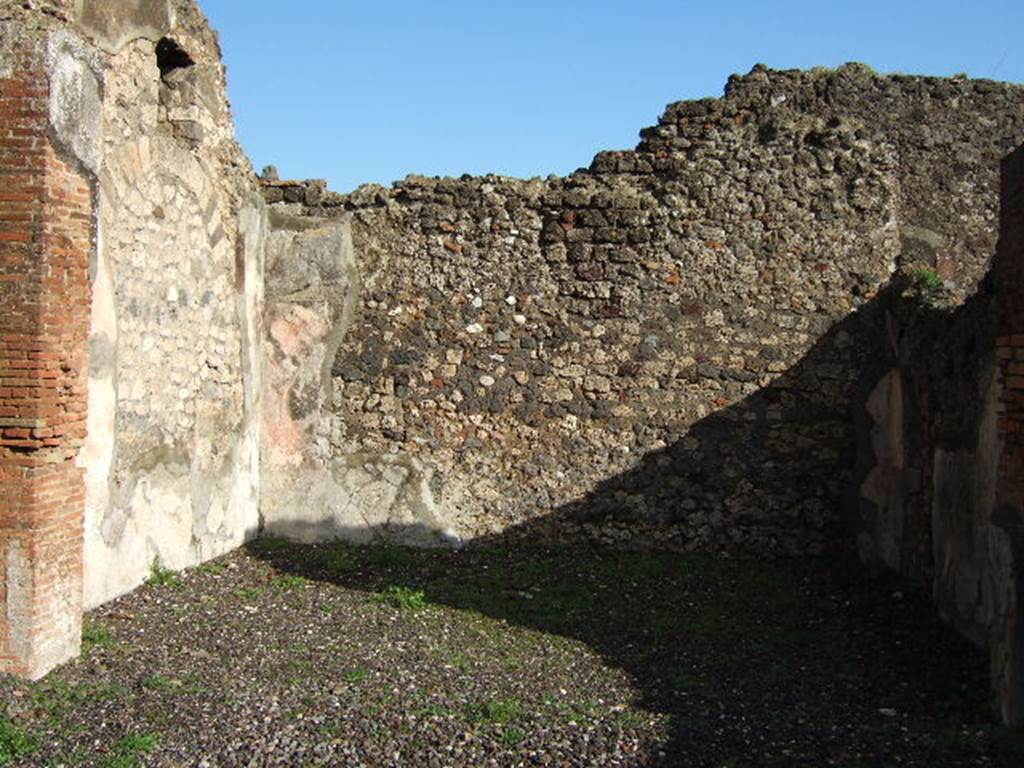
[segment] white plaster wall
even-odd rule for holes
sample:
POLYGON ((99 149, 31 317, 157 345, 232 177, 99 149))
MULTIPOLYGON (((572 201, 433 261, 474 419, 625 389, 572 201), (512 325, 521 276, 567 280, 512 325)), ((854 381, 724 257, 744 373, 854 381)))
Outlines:
POLYGON ((247 175, 224 173, 223 162, 238 146, 189 142, 176 135, 160 110, 161 83, 151 40, 138 40, 110 58, 103 107, 104 146, 99 174, 98 231, 93 287, 88 439, 81 455, 86 472, 85 557, 85 606, 93 607, 137 587, 149 574, 154 561, 173 569, 189 567, 232 550, 256 533, 259 523, 259 382, 262 297, 262 247, 265 213, 247 175))

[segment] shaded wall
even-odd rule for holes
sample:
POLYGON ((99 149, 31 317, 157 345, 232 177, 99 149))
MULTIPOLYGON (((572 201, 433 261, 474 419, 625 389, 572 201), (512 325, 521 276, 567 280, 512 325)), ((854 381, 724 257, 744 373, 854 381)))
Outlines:
POLYGON ((1024 717, 1024 687, 1021 676, 1022 642, 1019 605, 1024 559, 1019 481, 1022 366, 1020 308, 1024 294, 1024 276, 1021 272, 1022 163, 1024 152, 1017 150, 1003 164, 1001 229, 997 254, 979 291, 961 306, 947 306, 949 297, 930 295, 909 284, 884 314, 884 346, 864 373, 865 399, 853 412, 860 426, 859 466, 855 474, 855 520, 860 526, 860 549, 866 560, 877 560, 929 589, 940 611, 955 627, 991 653, 995 707, 1005 721, 1019 725, 1024 717))
POLYGON ((1024 211, 1024 146, 1004 162, 1002 205, 1003 213, 999 250, 993 269, 999 299, 997 355, 1002 386, 999 409, 998 432, 1003 443, 998 468, 995 502, 992 514, 993 538, 998 548, 999 598, 1006 607, 993 624, 993 673, 998 706, 1004 719, 1017 725, 1024 724, 1024 571, 1024 377, 1024 211))

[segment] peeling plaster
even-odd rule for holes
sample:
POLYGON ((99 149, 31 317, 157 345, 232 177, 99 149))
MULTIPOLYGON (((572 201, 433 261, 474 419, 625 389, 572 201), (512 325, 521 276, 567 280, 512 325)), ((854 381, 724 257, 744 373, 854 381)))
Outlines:
POLYGON ((62 30, 50 35, 47 57, 50 82, 50 95, 49 99, 50 121, 58 144, 86 168, 94 176, 99 173, 102 156, 102 129, 103 67, 99 55, 73 34, 62 30))
POLYGON ((168 0, 75 0, 75 19, 81 29, 92 38, 98 46, 108 53, 116 54, 133 41, 140 39, 157 41, 176 25, 176 13, 173 4, 168 0))
POLYGON ((262 523, 267 532, 306 542, 340 538, 360 543, 381 539, 422 546, 461 545, 461 538, 444 517, 431 492, 433 470, 419 458, 401 454, 332 454, 318 438, 330 424, 323 411, 332 396, 331 369, 337 352, 353 324, 362 287, 348 219, 320 227, 293 226, 288 218, 277 215, 268 243, 268 317, 265 347, 262 523))

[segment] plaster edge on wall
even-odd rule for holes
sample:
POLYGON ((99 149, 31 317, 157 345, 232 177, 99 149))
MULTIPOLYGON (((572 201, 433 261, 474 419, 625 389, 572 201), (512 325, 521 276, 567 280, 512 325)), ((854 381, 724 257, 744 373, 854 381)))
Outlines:
POLYGON ((243 201, 238 213, 239 239, 236 244, 236 309, 242 334, 241 345, 244 397, 243 439, 250 445, 250 479, 256 524, 253 530, 245 533, 246 539, 256 535, 262 526, 262 480, 261 476, 262 452, 263 355, 262 350, 264 331, 264 274, 269 223, 266 207, 261 195, 255 192, 243 201))
POLYGON ((98 175, 102 162, 102 108, 104 77, 104 66, 100 54, 80 37, 66 30, 56 30, 48 35, 46 55, 47 72, 50 82, 49 105, 49 120, 57 148, 83 167, 94 177, 98 175))
POLYGON ((127 9, 125 0, 76 0, 74 10, 74 21, 77 27, 93 39, 96 45, 108 54, 117 54, 132 42, 141 39, 156 42, 176 26, 177 12, 171 0, 135 0, 135 8, 127 9))

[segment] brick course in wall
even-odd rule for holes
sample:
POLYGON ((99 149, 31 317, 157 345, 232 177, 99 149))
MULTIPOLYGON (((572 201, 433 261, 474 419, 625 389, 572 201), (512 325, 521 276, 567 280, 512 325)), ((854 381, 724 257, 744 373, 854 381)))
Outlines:
POLYGON ((1002 407, 998 426, 1005 442, 1004 461, 1019 462, 1024 456, 1024 214, 1024 151, 1023 147, 1010 156, 1004 164, 1002 199, 1003 216, 1000 241, 1000 254, 995 265, 995 275, 1000 296, 999 335, 997 339, 997 350, 1004 386, 1001 401, 1002 407))
POLYGON ((0 671, 35 678, 77 653, 80 639, 83 489, 82 475, 74 460, 85 435, 87 346, 90 300, 88 270, 92 239, 92 189, 86 176, 61 158, 49 141, 47 76, 38 62, 38 50, 30 40, 14 52, 13 73, 0 81, 0 312, 0 606, 0 671))

